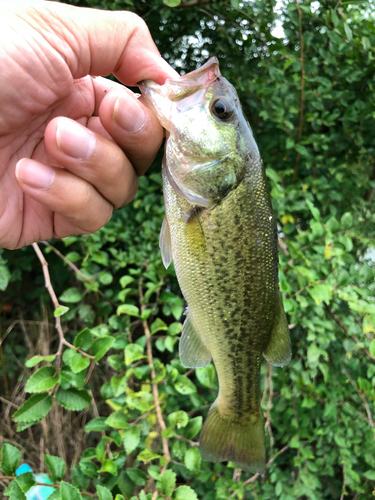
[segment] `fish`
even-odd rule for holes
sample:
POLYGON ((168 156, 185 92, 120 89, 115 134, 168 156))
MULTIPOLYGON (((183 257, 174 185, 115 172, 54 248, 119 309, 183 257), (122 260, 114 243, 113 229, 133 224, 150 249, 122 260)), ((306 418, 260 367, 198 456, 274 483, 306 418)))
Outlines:
POLYGON ((278 236, 263 164, 251 128, 244 115, 235 88, 221 74, 217 58, 212 57, 198 69, 160 85, 147 79, 139 84, 142 94, 167 132, 162 170, 165 215, 160 236, 160 246, 164 265, 168 267, 173 261, 180 288, 188 306, 179 343, 180 361, 187 368, 205 367, 213 360, 219 383, 218 397, 210 408, 200 436, 200 451, 203 459, 214 462, 231 461, 242 469, 258 473, 264 470, 266 458, 263 415, 260 404, 260 369, 263 356, 272 365, 283 366, 291 360, 291 343, 278 280, 278 236))

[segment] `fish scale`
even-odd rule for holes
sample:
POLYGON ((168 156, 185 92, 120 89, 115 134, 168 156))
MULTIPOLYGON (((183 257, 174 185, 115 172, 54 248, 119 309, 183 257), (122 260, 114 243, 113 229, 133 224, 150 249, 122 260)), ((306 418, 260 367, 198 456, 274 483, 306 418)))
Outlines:
POLYGON ((287 364, 291 355, 289 333, 278 284, 278 259, 277 232, 262 162, 250 128, 244 117, 234 88, 221 76, 216 58, 212 58, 199 69, 176 80, 168 81, 162 86, 145 81, 140 88, 169 134, 163 165, 163 183, 166 217, 161 235, 163 261, 167 267, 173 259, 177 277, 188 308, 180 341, 180 359, 186 367, 206 366, 213 358, 219 381, 219 395, 209 411, 200 436, 200 449, 203 458, 212 461, 230 460, 242 468, 261 472, 265 463, 264 424, 260 403, 260 369, 262 356, 276 366, 287 364))

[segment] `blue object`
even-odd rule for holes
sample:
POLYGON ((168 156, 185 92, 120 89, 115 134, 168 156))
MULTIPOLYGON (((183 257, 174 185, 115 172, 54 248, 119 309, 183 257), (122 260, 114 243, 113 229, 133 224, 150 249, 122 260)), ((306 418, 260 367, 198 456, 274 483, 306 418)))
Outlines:
MULTIPOLYGON (((27 500, 47 500, 56 489, 48 486, 35 485, 26 494, 27 500)), ((48 475, 46 474, 34 474, 34 479, 35 477, 36 482, 42 483, 53 484, 48 475)), ((29 472, 34 472, 28 464, 22 464, 16 471, 16 475, 18 476, 24 473, 29 472)))

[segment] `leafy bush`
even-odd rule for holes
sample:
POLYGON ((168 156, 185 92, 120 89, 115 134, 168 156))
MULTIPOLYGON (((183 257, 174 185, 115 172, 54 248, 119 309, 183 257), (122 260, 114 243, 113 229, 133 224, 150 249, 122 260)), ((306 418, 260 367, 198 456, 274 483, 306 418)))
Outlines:
MULTIPOLYGON (((157 247, 163 212, 159 156, 147 176, 140 179, 140 189, 131 205, 117 212, 107 226, 94 235, 70 238, 14 252, 0 251, 0 280, 3 342, 0 352, 3 416, 2 472, 12 478, 22 455, 37 471, 47 469, 59 492, 49 498, 141 499, 209 500, 218 499, 368 499, 374 493, 375 469, 374 419, 375 347, 375 219, 374 106, 373 89, 375 33, 371 4, 285 1, 276 13, 274 2, 199 2, 91 0, 71 3, 111 9, 128 8, 144 17, 164 57, 182 71, 190 71, 212 54, 219 57, 222 73, 236 86, 264 159, 279 227, 280 259, 280 284, 291 326, 293 358, 288 367, 275 369, 264 363, 262 388, 269 459, 265 476, 245 474, 230 464, 211 464, 201 460, 197 444, 202 421, 218 390, 213 367, 186 371, 178 359, 178 339, 183 319, 184 304, 172 269, 164 270, 157 247), (54 313, 36 252, 42 249, 57 297, 54 313), (284 30, 283 38, 273 36, 276 24, 284 30), (49 324, 55 322, 57 335, 49 324)), ((22 500, 34 480, 29 472, 9 483, 3 495, 22 500)))

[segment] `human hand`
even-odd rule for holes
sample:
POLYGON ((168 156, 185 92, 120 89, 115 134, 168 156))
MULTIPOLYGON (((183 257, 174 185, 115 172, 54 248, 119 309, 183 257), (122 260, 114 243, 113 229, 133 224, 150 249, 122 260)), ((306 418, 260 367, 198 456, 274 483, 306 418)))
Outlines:
POLYGON ((135 86, 138 81, 149 78, 159 83, 178 75, 160 56, 144 22, 134 14, 126 12, 109 12, 80 8, 52 2, 29 2, 0 3, 0 247, 15 249, 39 240, 95 232, 110 219, 113 210, 133 200, 138 184, 138 178, 151 164, 162 142, 163 131, 152 112, 126 88, 98 76, 112 73, 126 85, 135 86))

